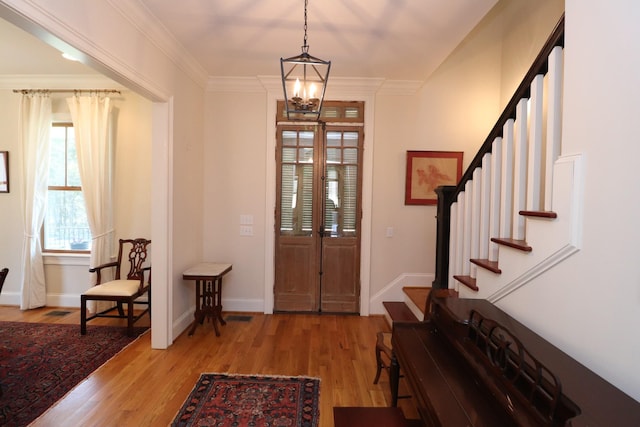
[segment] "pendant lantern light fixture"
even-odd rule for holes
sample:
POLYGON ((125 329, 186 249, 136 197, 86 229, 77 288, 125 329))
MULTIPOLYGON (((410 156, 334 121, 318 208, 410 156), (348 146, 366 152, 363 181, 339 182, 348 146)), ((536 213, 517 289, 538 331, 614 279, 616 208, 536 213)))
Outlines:
POLYGON ((285 99, 285 106, 288 119, 298 118, 307 119, 319 119, 331 65, 331 61, 326 61, 313 56, 308 53, 309 47, 307 43, 307 12, 308 0, 305 0, 304 11, 304 35, 302 53, 296 56, 280 60, 282 81, 285 99))

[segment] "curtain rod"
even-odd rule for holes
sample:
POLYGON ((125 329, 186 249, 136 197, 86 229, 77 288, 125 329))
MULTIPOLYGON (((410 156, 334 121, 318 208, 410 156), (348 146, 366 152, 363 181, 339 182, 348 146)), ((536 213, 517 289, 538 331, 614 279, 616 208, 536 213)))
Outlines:
POLYGON ((120 90, 110 89, 14 89, 13 92, 16 93, 28 94, 33 93, 80 93, 84 92, 97 93, 114 93, 121 94, 120 90))

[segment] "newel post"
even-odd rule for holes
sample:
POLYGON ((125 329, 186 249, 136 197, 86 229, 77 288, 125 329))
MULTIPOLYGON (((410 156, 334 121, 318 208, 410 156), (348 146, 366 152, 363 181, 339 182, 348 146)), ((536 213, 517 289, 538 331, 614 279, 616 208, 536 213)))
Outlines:
POLYGON ((435 189, 437 196, 437 211, 436 216, 437 222, 436 227, 436 249, 435 272, 435 278, 432 283, 432 289, 448 289, 448 283, 449 259, 450 237, 451 207, 456 186, 440 186, 435 189))

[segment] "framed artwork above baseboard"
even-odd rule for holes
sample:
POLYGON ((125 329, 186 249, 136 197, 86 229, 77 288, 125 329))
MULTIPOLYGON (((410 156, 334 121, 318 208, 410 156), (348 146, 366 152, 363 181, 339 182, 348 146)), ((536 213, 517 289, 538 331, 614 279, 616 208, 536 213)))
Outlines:
POLYGON ((443 185, 456 185, 462 177, 462 168, 463 152, 443 151, 407 151, 406 179, 405 188, 405 205, 436 205, 437 201, 436 188, 443 185))

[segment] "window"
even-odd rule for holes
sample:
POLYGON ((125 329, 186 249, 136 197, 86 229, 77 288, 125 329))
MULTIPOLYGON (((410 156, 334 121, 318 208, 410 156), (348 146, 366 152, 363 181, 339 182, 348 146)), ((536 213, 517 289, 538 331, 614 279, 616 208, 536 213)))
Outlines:
POLYGON ((73 127, 71 123, 57 123, 52 125, 50 141, 50 159, 48 183, 48 195, 47 206, 43 228, 43 247, 44 251, 86 252, 90 249, 91 235, 87 219, 85 204, 81 186, 73 127))
POLYGON ((312 234, 313 206, 313 176, 314 166, 313 162, 314 150, 315 132, 311 130, 286 130, 282 131, 281 200, 281 231, 287 234, 308 236, 312 234))

